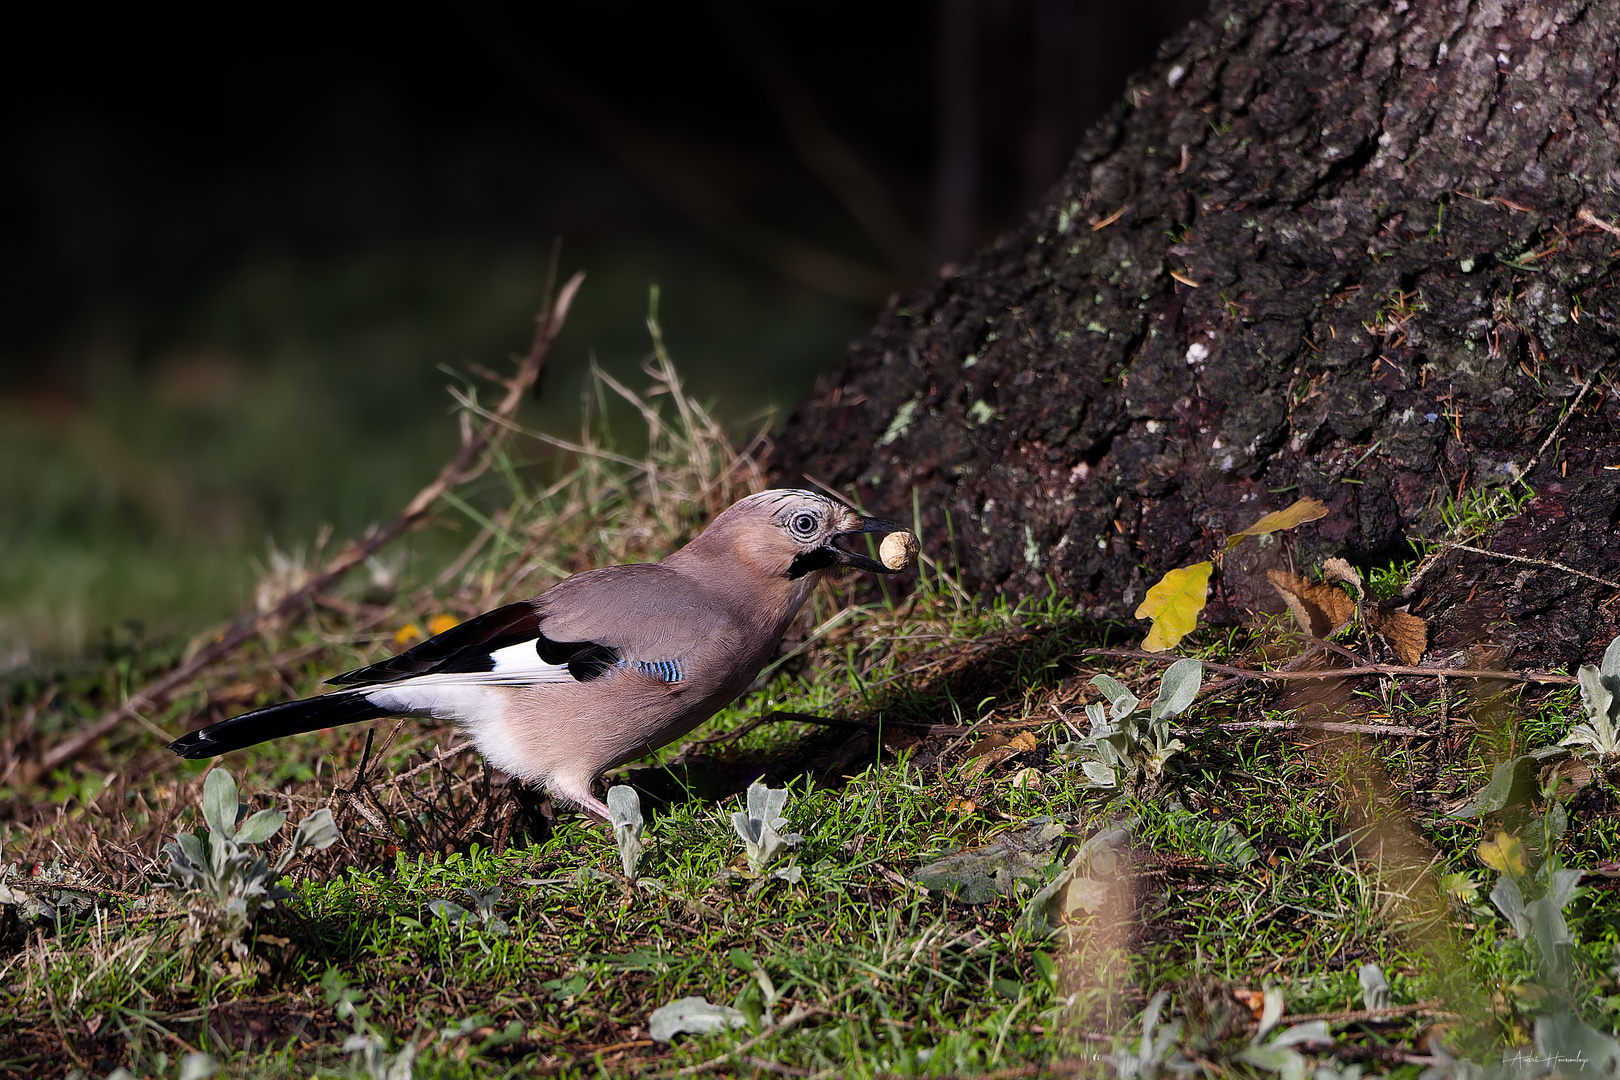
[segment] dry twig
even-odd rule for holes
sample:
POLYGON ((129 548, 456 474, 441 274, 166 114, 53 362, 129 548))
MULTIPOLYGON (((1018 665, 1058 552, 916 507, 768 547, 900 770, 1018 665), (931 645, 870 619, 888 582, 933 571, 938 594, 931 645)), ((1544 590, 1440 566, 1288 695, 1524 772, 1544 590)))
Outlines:
POLYGON ((214 662, 335 584, 365 559, 424 519, 446 492, 483 472, 506 433, 512 416, 540 374, 584 277, 578 272, 562 287, 538 318, 533 344, 506 385, 506 394, 493 415, 501 421, 485 431, 469 431, 455 457, 443 467, 433 481, 419 491, 395 519, 361 539, 347 544, 319 573, 289 593, 267 611, 239 616, 229 629, 190 660, 151 681, 98 721, 52 747, 41 757, 40 768, 46 772, 78 757, 99 739, 144 710, 159 706, 214 662))
POLYGON ((1460 543, 1447 542, 1444 547, 1449 550, 1460 550, 1510 562, 1544 567, 1568 573, 1614 589, 1620 589, 1620 582, 1609 580, 1554 561, 1515 555, 1487 550, 1460 543))
POLYGON ((1406 737, 1421 737, 1432 736, 1436 733, 1409 726, 1372 723, 1364 724, 1327 721, 1301 720, 1257 720, 1213 723, 1190 729, 1177 729, 1194 731, 1211 729, 1224 731, 1247 730, 1305 730, 1336 734, 1406 737))
POLYGON ((1575 412, 1595 381, 1607 365, 1603 363, 1595 369, 1584 382, 1574 399, 1554 427, 1523 468, 1517 472, 1520 477, 1528 476, 1536 467, 1547 450, 1551 446, 1575 412))
POLYGON ((1331 1024, 1388 1021, 1415 1015, 1427 1015, 1445 1018, 1457 1016, 1442 1007, 1444 1003, 1436 999, 1413 1004, 1366 1010, 1352 1010, 1295 1015, 1288 1015, 1284 1018, 1291 1023, 1298 1023, 1321 1020, 1331 1024))

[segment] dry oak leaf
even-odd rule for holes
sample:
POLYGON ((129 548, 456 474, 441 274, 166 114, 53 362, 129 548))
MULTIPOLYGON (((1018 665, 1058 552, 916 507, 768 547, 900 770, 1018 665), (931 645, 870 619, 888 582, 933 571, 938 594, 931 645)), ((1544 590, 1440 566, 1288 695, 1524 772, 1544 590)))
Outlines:
POLYGON ((1356 592, 1356 598, 1358 602, 1366 599, 1366 589, 1362 578, 1348 561, 1340 557, 1331 557, 1322 562, 1322 577, 1325 582, 1340 582, 1352 585, 1356 592))
POLYGON ((1421 662, 1427 643, 1427 627, 1423 618, 1404 612, 1385 608, 1374 603, 1365 609, 1365 618, 1369 627, 1381 635, 1404 664, 1417 667, 1421 662))
POLYGON ((1231 992, 1235 998, 1252 1012, 1256 1020, 1263 1017, 1265 996, 1264 992, 1243 988, 1233 988, 1231 992))
POLYGON ((1171 570, 1156 584, 1152 586, 1135 612, 1136 619, 1153 619, 1153 625, 1142 644, 1144 650, 1152 652, 1163 651, 1173 647, 1196 627, 1198 616, 1207 601, 1209 579, 1213 568, 1213 562, 1205 561, 1189 566, 1171 570))
POLYGON ((1026 767, 1013 775, 1008 782, 1009 786, 1014 789, 1037 791, 1043 786, 1044 775, 1038 769, 1031 767, 1026 767))
POLYGON ((1267 573, 1268 579, 1287 604, 1300 628, 1311 636, 1325 638, 1340 630, 1353 619, 1356 608, 1355 601, 1335 584, 1312 582, 1303 577, 1272 568, 1267 573))
POLYGON ((1039 742, 1031 732, 1023 732, 1010 739, 1004 736, 993 735, 978 743, 969 754, 970 762, 964 770, 964 779, 975 778, 992 767, 1020 753, 1036 749, 1039 742))
MULTIPOLYGON (((1163 651, 1173 647, 1196 627, 1198 617, 1207 600, 1209 579, 1213 568, 1213 562, 1207 561, 1172 570, 1151 588, 1134 614, 1137 619, 1152 619, 1153 625, 1142 644, 1144 650, 1152 652, 1163 651)), ((1291 528, 1327 516, 1328 508, 1324 502, 1311 498, 1301 498, 1282 510, 1268 513, 1245 529, 1230 535, 1218 554, 1224 554, 1246 537, 1264 535, 1291 528)))
POLYGON ((1268 578, 1287 604, 1301 628, 1314 637, 1324 638, 1343 629, 1359 611, 1365 625, 1382 636, 1402 662, 1410 666, 1420 665, 1427 643, 1427 624, 1422 618, 1373 603, 1358 603, 1335 584, 1341 582, 1353 586, 1360 597, 1365 598, 1365 587, 1360 575, 1344 559, 1332 558, 1323 562, 1324 582, 1318 583, 1278 570, 1268 570, 1268 578))
POLYGON ((1343 558, 1331 558, 1323 561, 1323 575, 1325 580, 1348 583, 1355 588, 1361 605, 1361 616, 1366 626, 1383 637, 1402 662, 1410 666, 1420 665, 1427 644, 1427 624, 1421 617, 1384 607, 1376 602, 1367 602, 1367 594, 1361 575, 1343 558))

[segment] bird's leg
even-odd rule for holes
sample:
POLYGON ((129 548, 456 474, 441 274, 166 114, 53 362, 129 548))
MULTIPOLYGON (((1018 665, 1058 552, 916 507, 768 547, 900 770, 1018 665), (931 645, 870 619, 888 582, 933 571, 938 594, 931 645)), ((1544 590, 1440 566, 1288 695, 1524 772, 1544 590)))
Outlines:
POLYGON ((611 823, 611 814, 606 804, 595 798, 591 793, 591 778, 567 777, 553 777, 547 781, 547 788, 554 797, 579 808, 589 816, 603 823, 611 823))

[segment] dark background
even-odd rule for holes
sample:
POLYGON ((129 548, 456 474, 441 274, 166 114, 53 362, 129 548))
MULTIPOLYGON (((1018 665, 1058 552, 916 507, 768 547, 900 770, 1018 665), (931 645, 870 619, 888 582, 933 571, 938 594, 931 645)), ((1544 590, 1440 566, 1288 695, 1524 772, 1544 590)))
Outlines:
POLYGON ((1126 74, 1203 6, 1187 0, 1122 5, 1081 0, 939 0, 933 3, 481 4, 423 7, 277 5, 37 8, 4 35, 0 188, 0 669, 35 648, 78 648, 112 619, 189 623, 240 604, 268 540, 293 549, 330 522, 342 537, 390 514, 440 463, 454 440, 439 365, 496 364, 525 345, 556 237, 564 273, 585 268, 589 278, 530 423, 567 430, 578 423, 580 386, 589 360, 629 377, 646 349, 647 286, 656 281, 669 344, 694 389, 731 422, 789 408, 887 299, 1020 218, 1056 178, 1083 129, 1116 99, 1126 74))

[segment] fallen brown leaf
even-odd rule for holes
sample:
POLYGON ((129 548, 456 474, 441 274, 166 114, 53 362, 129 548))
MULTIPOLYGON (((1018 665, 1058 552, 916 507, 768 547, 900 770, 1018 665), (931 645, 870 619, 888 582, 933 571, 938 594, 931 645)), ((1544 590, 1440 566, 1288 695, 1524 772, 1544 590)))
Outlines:
POLYGON ((1382 635, 1403 663, 1412 666, 1420 665, 1427 643, 1427 626, 1422 618, 1408 613, 1384 608, 1374 603, 1365 607, 1365 617, 1369 628, 1382 635))
POLYGON ((965 757, 970 760, 995 750, 1005 747, 1012 741, 1010 736, 1003 733, 993 733, 977 741, 968 751, 965 757))
POLYGON ((1358 600, 1366 600, 1366 591, 1363 580, 1357 571, 1344 558, 1332 557, 1323 561, 1322 568, 1324 582, 1337 583, 1341 582, 1352 585, 1356 592, 1358 600))
POLYGON ((1325 638, 1341 629, 1351 621, 1355 613, 1356 604, 1338 585, 1313 582, 1301 576, 1274 569, 1267 572, 1268 579, 1287 604, 1300 628, 1314 637, 1325 638))
POLYGON ((1032 767, 1026 767, 1013 775, 1009 781, 1009 786, 1015 789, 1028 790, 1038 790, 1042 787, 1043 777, 1040 771, 1032 767))
POLYGON ((1023 732, 1011 738, 999 735, 992 735, 978 743, 969 754, 970 761, 964 772, 964 777, 971 780, 993 767, 1023 752, 1036 749, 1038 741, 1031 732, 1023 732))

